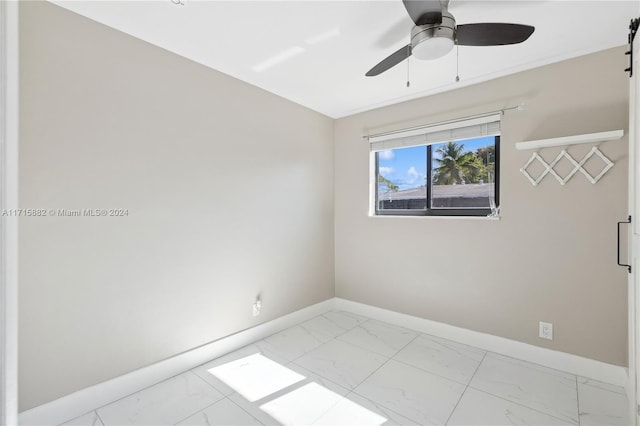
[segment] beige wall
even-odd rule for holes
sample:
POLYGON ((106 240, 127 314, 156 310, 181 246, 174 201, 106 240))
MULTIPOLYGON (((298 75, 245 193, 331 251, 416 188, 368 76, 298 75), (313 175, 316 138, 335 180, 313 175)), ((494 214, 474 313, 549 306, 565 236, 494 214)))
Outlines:
POLYGON ((21 97, 20 204, 22 208, 71 209, 96 208, 128 208, 128 217, 91 218, 87 217, 24 218, 20 219, 20 410, 26 409, 334 296, 333 220, 333 121, 322 115, 48 3, 22 2, 20 6, 21 68, 21 97), (255 320, 250 307, 258 292, 263 300, 263 314, 255 320))
MULTIPOLYGON (((548 177, 535 188, 518 172, 533 152, 515 150, 515 142, 627 128, 628 88, 624 50, 620 48, 574 59, 453 91, 391 106, 335 121, 336 296, 619 365, 626 365, 626 269, 616 266, 616 221, 626 219, 627 167, 627 139, 602 143, 600 148, 616 165, 596 186, 579 174, 564 187, 548 177), (526 111, 507 113, 503 118, 501 145, 501 201, 502 217, 500 221, 415 218, 368 218, 369 152, 362 135, 372 132, 440 121, 513 106, 524 102, 526 111), (542 320, 555 323, 554 341, 538 339, 538 322, 542 320)), ((580 158, 592 145, 572 146, 568 151, 580 158)), ((544 149, 541 155, 551 162, 560 149, 544 149)), ((566 163, 559 168, 567 173, 566 163)))

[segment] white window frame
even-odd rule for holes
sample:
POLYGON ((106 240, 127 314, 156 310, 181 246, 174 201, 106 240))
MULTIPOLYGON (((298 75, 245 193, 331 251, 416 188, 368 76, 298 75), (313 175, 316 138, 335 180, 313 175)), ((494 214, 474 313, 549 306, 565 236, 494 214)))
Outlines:
MULTIPOLYGON (((499 140, 501 128, 501 119, 502 113, 490 113, 485 115, 405 129, 367 136, 370 154, 369 163, 369 216, 376 217, 400 216, 405 217, 480 217, 475 214, 464 215, 464 214, 440 214, 436 216, 425 214, 421 211, 398 211, 387 214, 379 214, 376 207, 377 195, 377 175, 376 154, 385 150, 439 144, 451 141, 459 141, 488 136, 497 136, 498 140, 496 144, 496 155, 499 159, 499 140)), ((498 209, 494 209, 490 214, 491 217, 497 217, 498 209)), ((431 165, 427 166, 427 173, 431 169, 431 165)), ((499 176, 499 162, 496 171, 499 176)), ((496 185, 497 192, 500 185, 496 185)))

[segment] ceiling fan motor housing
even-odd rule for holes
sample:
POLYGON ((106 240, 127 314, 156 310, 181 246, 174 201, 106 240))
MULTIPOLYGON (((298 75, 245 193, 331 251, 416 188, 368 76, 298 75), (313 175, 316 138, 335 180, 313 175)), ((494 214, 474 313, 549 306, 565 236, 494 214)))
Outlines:
POLYGON ((418 59, 429 60, 438 58, 443 56, 451 50, 455 43, 455 31, 456 25, 454 17, 446 10, 442 10, 442 23, 427 24, 413 27, 411 31, 411 54, 418 59))

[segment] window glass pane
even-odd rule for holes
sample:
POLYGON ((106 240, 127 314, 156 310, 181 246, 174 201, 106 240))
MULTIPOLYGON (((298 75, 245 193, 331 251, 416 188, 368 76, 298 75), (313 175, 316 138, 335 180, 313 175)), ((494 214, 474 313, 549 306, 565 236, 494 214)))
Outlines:
POLYGON ((427 206, 426 197, 426 170, 427 146, 418 146, 417 147, 401 148, 382 151, 376 153, 378 167, 377 172, 377 210, 426 210, 427 206))
POLYGON ((443 209, 450 208, 460 209, 471 208, 490 208, 495 206, 495 137, 491 136, 432 145, 432 200, 431 207, 443 209))

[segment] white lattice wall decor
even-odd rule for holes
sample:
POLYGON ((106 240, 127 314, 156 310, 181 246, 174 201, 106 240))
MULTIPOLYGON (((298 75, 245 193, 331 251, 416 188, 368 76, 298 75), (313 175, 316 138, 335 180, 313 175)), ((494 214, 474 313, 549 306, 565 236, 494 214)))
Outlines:
POLYGON ((595 145, 578 163, 564 148, 551 163, 547 163, 537 152, 534 152, 524 167, 520 169, 521 173, 536 187, 549 173, 563 186, 579 171, 593 184, 597 183, 614 165, 595 145), (604 163, 604 167, 597 176, 592 176, 583 166, 594 155, 598 156, 604 163), (563 157, 569 160, 575 167, 563 178, 553 169, 563 157), (527 168, 536 160, 541 163, 544 168, 543 172, 535 179, 527 172, 527 168))
MULTIPOLYGON (((575 159, 563 148, 561 151, 551 163, 547 163, 537 152, 534 152, 527 162, 519 171, 530 181, 533 186, 537 186, 547 175, 553 176, 561 185, 565 185, 569 180, 579 172, 585 176, 592 184, 596 184, 614 165, 595 145, 579 162, 575 159), (605 165, 597 175, 593 176, 583 167, 593 156, 597 156, 605 165), (565 157, 573 166, 573 168, 566 176, 562 177, 553 169, 565 157), (541 174, 535 179, 526 169, 537 160, 538 161, 544 168, 541 174)), ((596 143, 613 140, 617 140, 622 138, 624 134, 624 130, 616 130, 604 132, 581 135, 563 137, 551 139, 515 143, 516 148, 520 150, 531 149, 539 149, 549 147, 574 145, 575 144, 596 143)))

